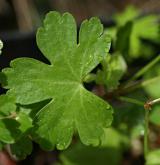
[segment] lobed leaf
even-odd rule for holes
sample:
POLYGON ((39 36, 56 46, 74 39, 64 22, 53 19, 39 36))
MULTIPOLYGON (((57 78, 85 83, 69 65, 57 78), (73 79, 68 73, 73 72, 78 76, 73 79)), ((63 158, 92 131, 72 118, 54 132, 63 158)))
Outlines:
POLYGON ((57 12, 50 12, 45 18, 43 27, 40 28, 37 33, 37 42, 38 46, 44 55, 49 61, 51 65, 48 65, 37 60, 29 58, 20 58, 12 61, 9 68, 3 70, 7 80, 3 83, 6 88, 9 89, 8 94, 11 95, 16 95, 16 102, 25 105, 39 102, 48 99, 52 100, 42 108, 37 115, 34 122, 35 125, 34 134, 35 139, 39 142, 42 147, 49 150, 53 149, 55 146, 59 149, 66 149, 71 142, 73 134, 76 130, 78 133, 82 142, 87 145, 98 145, 100 142, 100 138, 104 133, 103 128, 110 126, 112 119, 112 108, 109 104, 85 89, 83 85, 83 81, 87 74, 91 72, 102 60, 108 53, 110 45, 110 39, 107 34, 103 34, 103 27, 98 18, 92 18, 83 22, 80 29, 79 36, 79 41, 77 44, 77 32, 74 18, 68 13, 61 15, 57 12))

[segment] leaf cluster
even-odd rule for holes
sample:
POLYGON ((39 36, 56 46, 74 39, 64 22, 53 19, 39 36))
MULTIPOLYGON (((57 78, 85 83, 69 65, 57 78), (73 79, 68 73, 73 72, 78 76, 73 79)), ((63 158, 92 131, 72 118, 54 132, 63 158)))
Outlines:
MULTIPOLYGON (((147 97, 156 98, 160 96, 159 80, 160 76, 159 59, 157 55, 152 43, 156 44, 160 44, 158 17, 157 15, 149 15, 141 16, 141 12, 133 7, 128 7, 124 12, 113 16, 116 24, 112 27, 105 29, 98 18, 94 17, 88 20, 82 22, 79 32, 77 32, 76 22, 72 15, 68 13, 61 14, 54 11, 48 13, 45 18, 42 26, 38 29, 36 37, 38 47, 48 61, 48 64, 32 58, 21 58, 15 59, 10 63, 10 67, 3 69, 0 75, 0 81, 3 87, 7 90, 6 94, 0 96, 0 148, 3 149, 9 147, 10 153, 19 159, 23 159, 32 152, 32 142, 37 142, 44 150, 52 150, 56 149, 61 150, 68 149, 60 153, 60 161, 56 164, 73 165, 106 164, 107 161, 112 165, 120 164, 123 159, 123 153, 129 149, 135 139, 139 139, 144 133, 144 110, 143 106, 147 97), (134 64, 136 59, 152 59, 156 58, 155 62, 148 64, 144 61, 146 67, 134 64), (87 90, 86 84, 95 83, 92 91, 87 90), (94 155, 95 159, 91 159, 94 155)), ((158 115, 160 106, 156 105, 150 115, 150 122, 159 126, 160 122, 158 115)), ((147 156, 147 162, 154 162, 156 158, 154 156, 159 155, 159 151, 152 152, 147 156)), ((0 49, 2 48, 2 44, 0 44, 0 49)))

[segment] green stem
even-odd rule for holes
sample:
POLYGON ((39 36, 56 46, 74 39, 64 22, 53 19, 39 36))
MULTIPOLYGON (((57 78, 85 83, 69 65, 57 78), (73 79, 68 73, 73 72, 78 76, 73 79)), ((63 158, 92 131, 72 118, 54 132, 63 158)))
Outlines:
POLYGON ((143 106, 144 104, 144 103, 140 101, 135 99, 122 96, 118 97, 119 100, 124 101, 130 103, 137 104, 135 105, 143 106))
POLYGON ((149 127, 149 110, 151 110, 152 106, 155 104, 160 103, 160 98, 158 98, 151 101, 147 101, 144 105, 145 111, 145 124, 144 139, 144 152, 145 160, 147 157, 147 155, 149 151, 148 142, 149 127))
POLYGON ((149 110, 145 110, 145 122, 144 135, 144 156, 146 160, 146 158, 149 150, 148 145, 148 139, 149 127, 148 129, 149 125, 149 110))
POLYGON ((160 59, 160 55, 157 56, 157 57, 150 62, 136 73, 132 78, 127 81, 127 85, 128 84, 133 81, 140 77, 155 65, 160 59))
POLYGON ((16 117, 16 113, 14 111, 12 114, 8 116, 0 117, 0 120, 7 119, 15 118, 16 117))
POLYGON ((124 87, 124 88, 121 89, 120 94, 122 90, 122 93, 128 92, 127 93, 131 91, 135 90, 139 88, 144 87, 154 82, 155 81, 156 81, 160 80, 160 76, 156 76, 158 77, 155 77, 151 79, 143 81, 138 81, 134 83, 124 87))
MULTIPOLYGON (((148 129, 149 123, 149 110, 145 110, 145 124, 144 128, 145 126, 144 131, 144 155, 145 159, 146 159, 148 152, 149 148, 148 150, 148 134, 149 130, 148 132, 149 127, 148 129)), ((119 100, 131 103, 142 106, 144 106, 144 103, 138 100, 126 97, 120 96, 122 97, 118 97, 119 100)))
POLYGON ((136 90, 136 89, 144 87, 155 82, 156 81, 160 81, 160 76, 156 76, 158 77, 154 77, 154 78, 143 81, 137 81, 131 84, 127 85, 123 87, 118 88, 118 89, 106 94, 103 96, 105 100, 106 99, 107 99, 115 97, 117 98, 117 96, 125 95, 126 94, 131 92, 132 91, 136 90))
POLYGON ((151 105, 153 105, 157 103, 160 103, 160 98, 153 100, 148 103, 151 105))
POLYGON ((121 96, 117 98, 120 99, 118 100, 124 101, 126 102, 135 104, 140 106, 144 106, 145 110, 145 117, 144 132, 144 154, 145 160, 146 160, 148 152, 149 152, 148 142, 149 126, 149 109, 151 109, 151 106, 157 103, 160 103, 160 98, 150 101, 147 101, 144 105, 144 103, 140 101, 135 99, 122 96, 121 96))

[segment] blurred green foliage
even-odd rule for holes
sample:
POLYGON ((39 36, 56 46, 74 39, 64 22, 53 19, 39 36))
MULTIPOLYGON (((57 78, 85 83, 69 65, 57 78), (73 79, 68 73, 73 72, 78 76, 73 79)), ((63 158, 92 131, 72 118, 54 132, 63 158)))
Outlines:
POLYGON ((123 152, 122 152, 125 148, 126 144, 128 144, 128 139, 123 135, 119 133, 119 132, 112 128, 107 128, 109 129, 105 129, 105 134, 102 139, 101 146, 97 147, 90 147, 92 146, 87 147, 82 144, 79 142, 75 144, 69 149, 66 151, 62 152, 60 159, 63 165, 88 165, 92 164, 93 165, 97 165, 101 164, 102 165, 106 165, 107 161, 110 164, 115 165, 120 164, 120 163, 122 160, 122 156, 123 152))
MULTIPOLYGON (((160 44, 159 22, 159 15, 154 14, 144 15, 139 10, 132 6, 128 6, 125 11, 121 13, 119 13, 113 16, 113 20, 115 20, 116 25, 110 28, 108 31, 111 35, 112 36, 114 41, 119 40, 115 37, 122 36, 118 39, 122 42, 118 42, 121 44, 126 45, 127 48, 123 51, 123 55, 124 54, 127 61, 128 61, 139 58, 151 58, 155 53, 152 43, 159 44, 160 44), (128 42, 123 42, 124 38, 128 38, 128 42), (131 24, 131 23, 128 22, 132 22, 132 27, 131 24), (147 43, 149 42, 150 44, 147 43)), ((122 49, 124 47, 118 46, 122 49)))

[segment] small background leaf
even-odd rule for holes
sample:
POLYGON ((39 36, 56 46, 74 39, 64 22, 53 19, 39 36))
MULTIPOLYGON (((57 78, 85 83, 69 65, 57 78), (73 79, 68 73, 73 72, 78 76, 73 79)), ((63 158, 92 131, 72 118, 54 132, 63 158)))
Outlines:
POLYGON ((153 150, 155 151, 150 151, 147 156, 146 160, 146 164, 149 165, 156 165, 160 164, 160 150, 153 150))
POLYGON ((116 54, 110 55, 109 55, 101 62, 102 66, 102 68, 101 70, 99 69, 96 75, 96 83, 99 84, 104 84, 108 90, 115 89, 118 87, 119 83, 119 81, 122 77, 126 71, 127 67, 127 66, 124 59, 121 55, 122 54, 117 53, 116 54))
POLYGON ((108 128, 110 129, 105 129, 105 134, 102 140, 102 143, 100 147, 90 147, 85 146, 80 143, 78 143, 74 145, 69 149, 65 151, 60 155, 60 159, 63 165, 91 165, 89 164, 96 165, 106 165, 109 161, 109 164, 115 165, 120 164, 122 157, 122 149, 125 142, 126 144, 126 139, 120 134, 115 130, 112 128, 108 128))
POLYGON ((11 153, 14 155, 12 156, 16 156, 16 158, 20 159, 24 159, 29 155, 31 154, 32 150, 32 144, 31 140, 27 137, 22 137, 24 138, 20 138, 16 143, 10 145, 11 153))

